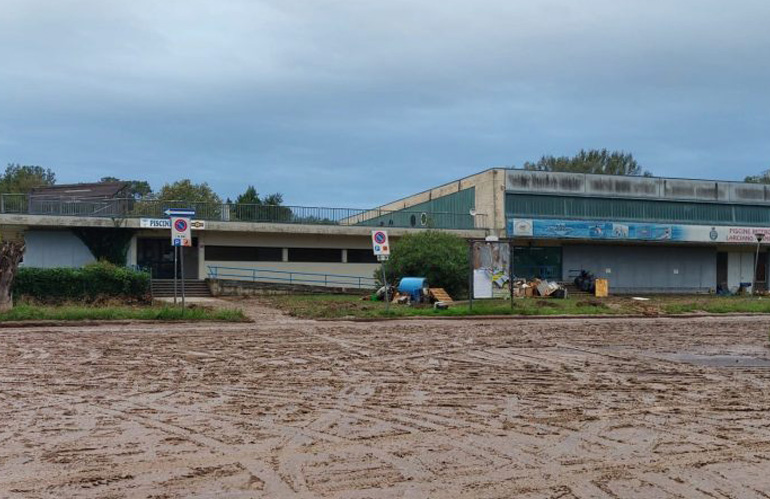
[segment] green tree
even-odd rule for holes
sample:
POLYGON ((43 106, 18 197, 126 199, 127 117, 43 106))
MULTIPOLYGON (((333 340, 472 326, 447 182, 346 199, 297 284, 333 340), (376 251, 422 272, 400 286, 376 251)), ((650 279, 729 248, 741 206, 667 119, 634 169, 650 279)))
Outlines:
POLYGON ((9 163, 6 168, 5 172, 0 177, 0 192, 5 193, 27 193, 36 188, 50 186, 55 184, 56 178, 55 174, 51 169, 47 169, 40 166, 30 165, 24 165, 9 163))
POLYGON ((158 217, 163 217, 166 208, 192 208, 196 210, 196 218, 203 219, 227 219, 227 213, 223 212, 221 200, 207 183, 196 184, 187 178, 171 183, 165 184, 158 193, 153 193, 135 202, 131 211, 135 216, 158 217))
POLYGON ((262 204, 266 205, 275 206, 283 206, 283 195, 280 193, 274 193, 267 196, 262 199, 262 204))
POLYGON ((100 182, 112 182, 123 181, 129 184, 126 190, 126 196, 136 199, 142 199, 151 196, 152 192, 152 189, 149 183, 150 182, 137 180, 123 180, 111 176, 101 177, 100 182))
POLYGON ((278 193, 271 194, 263 198, 260 197, 256 189, 253 185, 249 185, 245 191, 237 197, 231 215, 235 220, 258 222, 288 222, 292 220, 293 214, 290 208, 282 206, 283 200, 282 194, 278 193))
POLYGON ((582 150, 572 157, 563 156, 559 157, 549 156, 543 156, 536 163, 526 162, 523 166, 524 170, 537 171, 586 173, 633 176, 651 176, 650 172, 643 169, 633 157, 631 153, 616 151, 611 152, 606 149, 599 150, 582 150))
MULTIPOLYGON (((468 292, 469 268, 469 252, 468 243, 458 236, 449 233, 430 230, 413 234, 408 234, 395 241, 392 245, 390 258, 385 267, 389 282, 396 283, 403 277, 425 277, 431 287, 442 287, 454 298, 462 298, 467 296, 468 292)), ((380 282, 382 272, 379 268, 375 273, 375 278, 380 282)))
POLYGON ((770 170, 766 170, 759 175, 749 176, 745 177, 744 182, 751 183, 766 184, 770 184, 770 170))
POLYGON ((193 183, 190 179, 183 179, 173 183, 164 185, 157 194, 156 199, 163 201, 181 201, 189 203, 212 204, 221 204, 221 199, 206 182, 198 184, 193 183))
POLYGON ((240 194, 236 199, 235 204, 248 204, 261 205, 262 201, 256 189, 253 185, 249 185, 244 193, 240 194))
POLYGON ((268 195, 263 198, 261 197, 256 189, 253 185, 249 185, 245 191, 237 197, 235 203, 240 204, 267 205, 281 206, 283 203, 283 195, 280 193, 275 193, 268 195))

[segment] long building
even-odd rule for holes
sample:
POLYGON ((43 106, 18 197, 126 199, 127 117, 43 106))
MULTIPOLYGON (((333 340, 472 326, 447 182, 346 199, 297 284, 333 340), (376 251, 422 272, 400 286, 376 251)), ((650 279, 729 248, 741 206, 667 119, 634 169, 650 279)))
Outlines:
MULTIPOLYGON (((735 291, 742 285, 754 283, 761 289, 767 289, 768 253, 756 234, 770 234, 770 186, 724 181, 539 172, 494 168, 368 210, 223 204, 193 206, 197 214, 193 226, 193 247, 185 250, 186 277, 201 279, 212 277, 240 279, 309 281, 331 285, 342 279, 352 281, 370 279, 377 265, 371 252, 370 233, 373 227, 386 227, 393 238, 427 229, 450 231, 464 238, 482 238, 492 235, 514 241, 513 272, 518 276, 570 281, 582 269, 607 278, 614 293, 707 293, 722 288, 735 291)), ((78 266, 95 259, 78 233, 85 228, 130 231, 127 263, 152 270, 154 278, 169 278, 173 272, 173 254, 163 211, 175 203, 122 199, 119 185, 78 184, 25 195, 0 195, 0 223, 5 229, 23 232, 27 245, 24 266, 78 266)))

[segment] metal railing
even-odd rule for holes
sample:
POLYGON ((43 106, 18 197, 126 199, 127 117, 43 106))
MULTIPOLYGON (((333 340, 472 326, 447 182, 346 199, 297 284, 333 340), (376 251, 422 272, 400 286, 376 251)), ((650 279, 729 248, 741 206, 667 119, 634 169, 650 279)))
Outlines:
POLYGON ((209 279, 228 279, 255 282, 267 282, 289 284, 299 284, 332 287, 339 287, 363 289, 373 289, 377 286, 374 278, 358 276, 294 271, 289 271, 261 268, 228 267, 220 266, 207 266, 209 279))
POLYGON ((192 203, 181 201, 139 200, 131 198, 83 199, 40 197, 21 194, 0 194, 0 214, 13 214, 123 218, 166 218, 164 212, 170 208, 193 208, 196 212, 196 219, 210 221, 354 226, 453 229, 488 229, 486 215, 481 214, 437 212, 403 210, 391 211, 379 209, 365 209, 221 203, 192 203))

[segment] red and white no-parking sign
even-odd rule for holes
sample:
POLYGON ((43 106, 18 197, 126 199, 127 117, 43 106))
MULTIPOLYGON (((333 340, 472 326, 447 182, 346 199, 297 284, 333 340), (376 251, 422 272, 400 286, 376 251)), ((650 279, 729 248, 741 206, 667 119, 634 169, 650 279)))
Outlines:
POLYGON ((191 231, 191 226, 190 219, 185 217, 171 217, 171 237, 173 246, 183 246, 187 247, 192 246, 191 231))
POLYGON ((386 231, 382 230, 376 230, 372 232, 372 236, 373 250, 375 255, 390 255, 390 248, 389 244, 388 235, 386 231))

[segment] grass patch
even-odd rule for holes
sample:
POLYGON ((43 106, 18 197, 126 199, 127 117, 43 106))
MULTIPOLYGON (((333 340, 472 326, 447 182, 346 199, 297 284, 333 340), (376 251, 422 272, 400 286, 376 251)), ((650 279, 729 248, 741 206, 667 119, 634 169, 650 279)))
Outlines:
POLYGON ((386 312, 384 303, 378 302, 362 301, 360 296, 319 294, 315 295, 282 295, 264 298, 272 305, 296 317, 309 318, 352 318, 411 317, 415 316, 438 317, 493 315, 501 316, 604 315, 643 315, 647 316, 674 315, 693 313, 770 313, 770 297, 735 296, 731 297, 705 296, 651 296, 649 301, 636 301, 626 296, 617 296, 600 299, 580 297, 564 299, 539 298, 515 299, 512 307, 510 302, 505 300, 481 300, 474 302, 472 311, 466 303, 444 310, 435 310, 430 307, 413 307, 391 304, 390 310, 386 312))
POLYGON ((359 296, 341 295, 282 295, 264 298, 271 304, 293 316, 307 318, 334 318, 353 317, 362 318, 423 316, 427 317, 497 315, 587 315, 624 313, 622 309, 611 307, 602 302, 580 299, 538 299, 514 300, 513 308, 510 302, 505 300, 475 301, 472 308, 467 304, 456 305, 446 310, 436 310, 429 306, 417 307, 391 304, 389 310, 385 311, 385 304, 381 302, 362 301, 359 296))
POLYGON ((246 317, 240 309, 213 309, 198 307, 193 307, 183 310, 179 307, 165 306, 149 306, 141 307, 119 306, 108 306, 104 307, 75 305, 49 306, 26 304, 18 304, 11 311, 0 313, 0 322, 17 321, 36 321, 45 320, 68 321, 98 320, 105 321, 116 320, 197 321, 223 321, 230 322, 247 321, 246 317))
POLYGON ((671 303, 666 303, 661 307, 664 313, 675 315, 677 314, 694 313, 702 312, 714 314, 737 313, 770 313, 770 299, 763 297, 709 297, 707 298, 699 298, 671 303))

